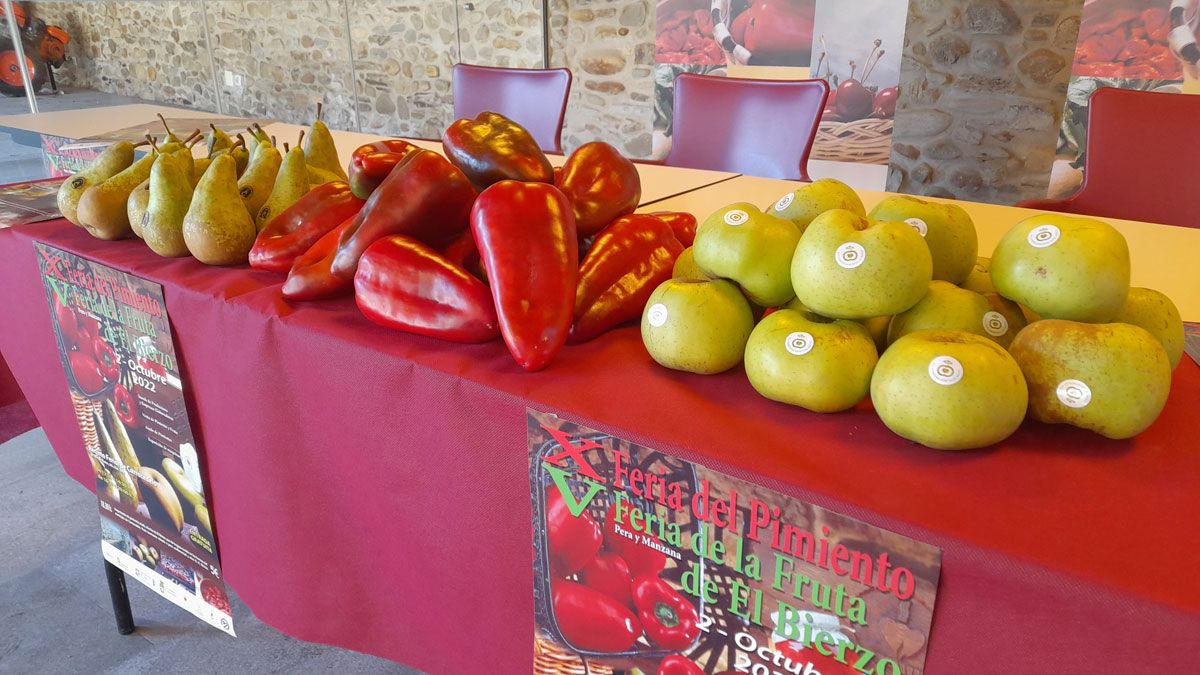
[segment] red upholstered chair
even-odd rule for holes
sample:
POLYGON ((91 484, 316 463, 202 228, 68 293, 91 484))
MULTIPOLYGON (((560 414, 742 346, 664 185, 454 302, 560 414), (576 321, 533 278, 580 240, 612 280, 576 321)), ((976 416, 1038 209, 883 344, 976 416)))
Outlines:
POLYGON ((517 122, 526 128, 544 151, 561 154, 561 135, 572 75, 568 69, 522 69, 489 67, 456 63, 451 70, 455 119, 472 118, 484 111, 497 112, 517 122))
POLYGON ((823 80, 782 81, 705 76, 685 73, 677 77, 674 94, 674 117, 671 149, 664 163, 671 166, 727 171, 765 177, 808 180, 807 162, 829 91, 828 84, 823 80))
POLYGON ((1194 182, 1200 174, 1200 96, 1101 88, 1093 93, 1089 104, 1084 181, 1078 192, 1066 199, 1025 201, 1017 205, 1028 208, 1200 228, 1200 193, 1194 182))

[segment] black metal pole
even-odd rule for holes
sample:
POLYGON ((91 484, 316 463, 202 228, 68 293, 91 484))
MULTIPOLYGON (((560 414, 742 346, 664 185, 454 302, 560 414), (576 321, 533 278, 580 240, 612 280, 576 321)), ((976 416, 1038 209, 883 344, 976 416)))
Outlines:
POLYGON ((124 573, 112 563, 105 561, 105 569, 115 617, 119 634, 124 635, 131 634, 135 628, 124 573))

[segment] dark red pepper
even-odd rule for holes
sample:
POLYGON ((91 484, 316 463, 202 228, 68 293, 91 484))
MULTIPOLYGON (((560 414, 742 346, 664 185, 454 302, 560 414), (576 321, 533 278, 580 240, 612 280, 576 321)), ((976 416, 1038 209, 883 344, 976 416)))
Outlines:
POLYGON ((81 351, 71 351, 68 356, 69 363, 74 379, 84 394, 90 395, 99 392, 105 386, 105 379, 96 360, 88 353, 81 351))
POLYGON ((130 391, 122 384, 118 383, 114 388, 113 393, 113 403, 119 418, 126 426, 137 426, 138 422, 138 414, 136 402, 130 391))
POLYGON ((101 337, 96 336, 93 343, 92 352, 99 367, 102 375, 106 381, 116 381, 120 375, 120 364, 119 359, 113 347, 101 337))
POLYGON ((688 658, 678 654, 672 654, 664 658, 660 663, 655 675, 705 675, 704 671, 696 664, 688 658))
POLYGON ((259 233, 249 255, 250 267, 274 272, 287 273, 297 258, 308 250, 316 241, 346 220, 359 212, 365 202, 354 195, 346 182, 332 181, 313 188, 296 202, 272 219, 268 225, 259 233))
POLYGON ((604 528, 605 548, 619 554, 626 562, 634 578, 657 575, 664 569, 666 562, 666 555, 657 549, 644 545, 639 541, 643 534, 635 531, 628 522, 621 523, 617 521, 615 506, 610 505, 605 519, 604 528), (630 532, 636 539, 632 539, 616 531, 619 526, 624 532, 630 532))
POLYGON ((623 652, 631 648, 642 632, 637 617, 627 608, 616 600, 583 585, 568 580, 558 580, 552 583, 552 604, 555 623, 570 646, 583 650, 608 653, 623 652))
POLYGON ((528 371, 537 371, 548 365, 564 343, 571 326, 578 269, 578 246, 571 206, 559 190, 549 184, 502 181, 491 186, 480 195, 471 211, 471 225, 493 295, 503 337, 516 362, 528 371))
POLYGON ((352 153, 348 173, 350 187, 356 197, 366 200, 387 177, 395 166, 408 154, 419 147, 399 139, 385 139, 360 146, 352 153))
POLYGON ((459 119, 448 127, 442 138, 443 149, 448 159, 464 173, 479 190, 502 180, 552 183, 554 179, 553 168, 537 143, 524 127, 496 112, 482 112, 473 119, 459 119))
POLYGON ((631 214, 617 219, 597 236, 580 267, 573 322, 569 339, 573 343, 588 341, 622 323, 640 318, 647 300, 656 288, 671 277, 675 262, 684 249, 667 223, 653 215, 631 214))
POLYGON ((632 607, 632 577, 627 563, 617 554, 610 552, 601 552, 579 572, 580 582, 591 588, 617 600, 627 606, 632 607))
POLYGON ((471 207, 477 193, 462 172, 437 153, 418 149, 406 155, 370 197, 350 226, 343 232, 332 267, 333 274, 347 280, 352 280, 360 257, 367 247, 382 237, 398 234, 411 236, 435 248, 446 245, 468 226, 471 207))
POLYGON ((482 277, 480 255, 472 231, 467 229, 448 245, 441 250, 441 255, 454 264, 467 270, 478 278, 482 277))
POLYGON ((653 644, 668 650, 683 650, 690 646, 699 634, 699 617, 696 609, 689 599, 679 593, 665 580, 655 576, 644 576, 634 580, 633 599, 647 637, 653 644))
POLYGON ((579 237, 585 238, 597 233, 614 220, 635 210, 640 202, 641 192, 640 176, 635 165, 612 146, 602 142, 591 142, 581 146, 569 156, 556 183, 572 205, 579 237))
POLYGON ((348 295, 353 289, 353 281, 335 276, 331 273, 331 266, 338 249, 339 242, 346 229, 354 222, 356 217, 351 217, 317 241, 309 250, 296 259, 282 288, 282 293, 285 298, 295 301, 302 301, 322 299, 348 295))
POLYGON ((585 511, 576 516, 572 515, 566 502, 556 487, 550 487, 546 493, 546 520, 549 554, 552 571, 559 576, 566 576, 574 573, 585 567, 596 555, 600 548, 603 538, 599 524, 585 511))
POLYGON ((657 217, 667 223, 672 229, 678 240, 686 247, 691 246, 694 242, 698 225, 696 217, 692 214, 684 212, 665 212, 661 211, 648 214, 657 217))
POLYGON ((492 340, 499 335, 498 322, 490 292, 486 286, 463 269, 451 263, 432 249, 409 237, 398 235, 379 240, 370 246, 361 258, 354 282, 356 302, 365 315, 374 322, 399 330, 455 342, 476 343, 492 340))

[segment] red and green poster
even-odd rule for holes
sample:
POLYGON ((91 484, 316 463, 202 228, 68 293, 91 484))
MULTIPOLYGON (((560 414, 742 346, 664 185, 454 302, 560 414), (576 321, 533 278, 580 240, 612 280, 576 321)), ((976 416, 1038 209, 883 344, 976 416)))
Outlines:
POLYGON ((939 580, 942 550, 646 447, 531 409, 527 414, 533 509, 535 628, 535 673, 686 675, 723 673, 836 675, 922 673, 939 580))
POLYGON ((234 631, 204 486, 203 457, 190 426, 176 354, 161 286, 40 243, 35 248, 71 400, 95 475, 101 521, 101 549, 105 559, 192 614, 233 636, 234 631))

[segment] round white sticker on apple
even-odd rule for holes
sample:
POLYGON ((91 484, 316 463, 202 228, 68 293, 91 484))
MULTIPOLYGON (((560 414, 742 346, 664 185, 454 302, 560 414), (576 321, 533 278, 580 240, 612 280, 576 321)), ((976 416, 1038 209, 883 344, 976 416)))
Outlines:
POLYGON ((811 333, 799 331, 788 334, 785 340, 785 347, 788 352, 795 356, 802 356, 808 354, 813 348, 816 343, 811 333))
POLYGON ((994 337, 1000 337, 1007 333, 1009 329, 1009 325, 1007 319, 1001 313, 994 311, 984 313, 982 322, 984 329, 988 334, 994 337))
POLYGON ((1058 398, 1065 406, 1076 409, 1084 408, 1089 404, 1092 398, 1092 393, 1087 384, 1081 381, 1073 379, 1068 379, 1059 383, 1056 389, 1056 394, 1058 398))
POLYGON ((865 260, 865 251, 864 247, 857 243, 851 242, 847 242, 838 247, 835 252, 835 260, 838 265, 845 269, 853 269, 859 267, 865 260))
POLYGON ((903 221, 919 233, 924 238, 927 234, 928 228, 926 223, 923 219, 917 218, 910 218, 903 221))
POLYGON ((1036 248, 1045 248, 1050 246, 1057 242, 1061 236, 1061 230, 1057 227, 1053 225, 1041 225, 1031 230, 1027 237, 1028 244, 1036 248))
POLYGON ((953 357, 944 355, 933 358, 928 367, 928 374, 933 381, 938 384, 948 386, 956 384, 962 379, 964 372, 961 363, 953 357))
POLYGON ((656 327, 661 327, 667 322, 668 316, 668 309, 663 303, 656 303, 649 308, 647 312, 647 319, 651 326, 656 327))
POLYGON ((788 208, 793 203, 795 195, 793 191, 783 196, 775 203, 775 211, 782 211, 788 208))
POLYGON ((746 223, 749 219, 749 215, 745 210, 735 209, 726 213, 723 219, 726 224, 736 227, 746 223))

